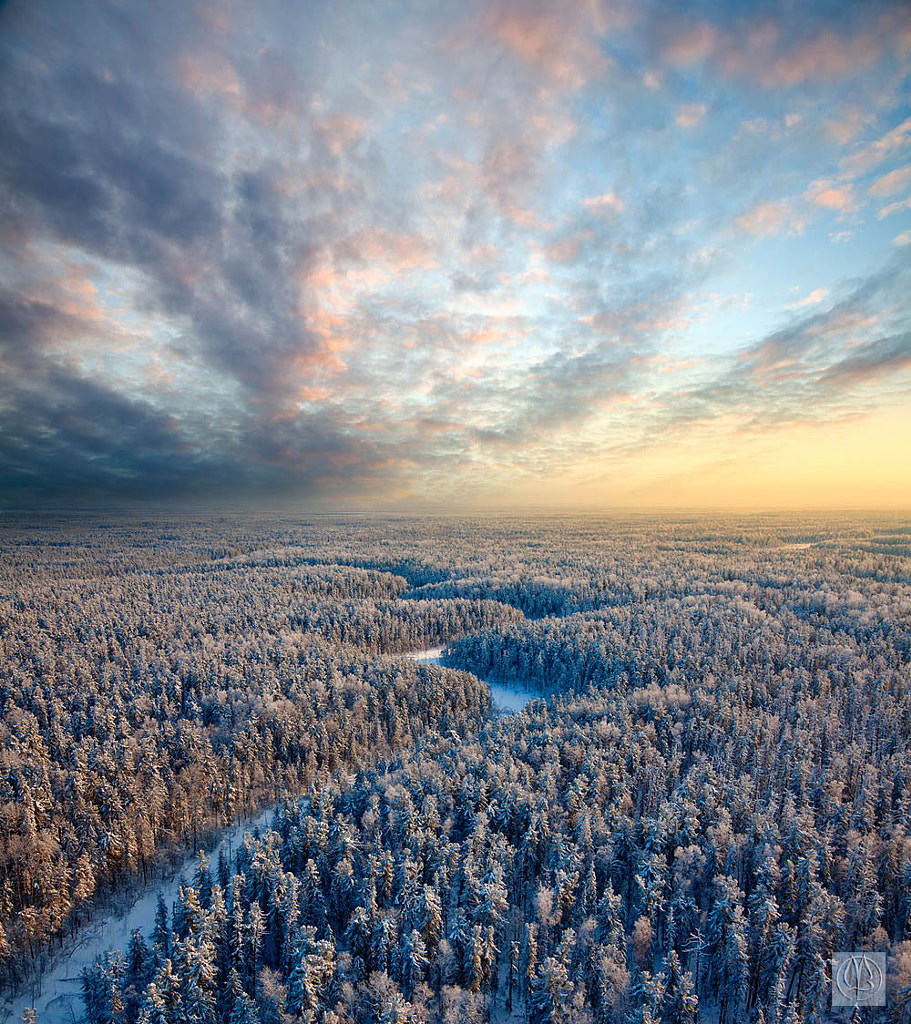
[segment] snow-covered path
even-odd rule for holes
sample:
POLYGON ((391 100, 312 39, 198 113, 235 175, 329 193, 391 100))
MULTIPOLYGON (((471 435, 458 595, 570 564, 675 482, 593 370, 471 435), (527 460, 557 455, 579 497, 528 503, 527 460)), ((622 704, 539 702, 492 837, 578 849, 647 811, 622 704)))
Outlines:
MULTIPOLYGON (((138 928, 147 939, 152 930, 159 893, 163 896, 169 912, 176 898, 181 878, 191 879, 198 862, 198 853, 188 857, 167 879, 132 889, 133 899, 129 906, 119 912, 102 912, 80 928, 74 940, 65 944, 63 949, 52 956, 50 966, 41 978, 28 987, 28 991, 14 1000, 5 1000, 0 1007, 0 1020, 12 1022, 19 1021, 26 1007, 34 1006, 38 1015, 38 1024, 74 1024, 82 1019, 81 973, 84 968, 91 966, 97 956, 111 949, 126 951, 132 932, 138 928)), ((267 825, 275 809, 270 807, 252 819, 227 828, 207 852, 215 866, 220 851, 230 854, 242 840, 245 832, 267 825)), ((127 892, 116 897, 127 899, 131 893, 127 892)))
MULTIPOLYGON (((522 710, 532 700, 538 698, 541 694, 536 694, 517 685, 509 686, 487 680, 481 680, 487 683, 491 694, 492 703, 495 709, 501 713, 512 714, 522 710)), ((441 665, 443 647, 436 647, 412 652, 408 652, 406 656, 416 661, 425 661, 441 665)))

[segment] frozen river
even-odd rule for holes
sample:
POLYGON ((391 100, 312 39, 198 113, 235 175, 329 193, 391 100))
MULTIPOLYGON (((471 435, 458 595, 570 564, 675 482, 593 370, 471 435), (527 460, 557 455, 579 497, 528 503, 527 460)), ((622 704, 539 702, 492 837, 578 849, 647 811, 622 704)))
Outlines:
MULTIPOLYGON (((82 1020, 84 1010, 81 998, 81 971, 92 965, 97 956, 112 948, 126 951, 132 932, 138 928, 147 940, 153 928, 159 893, 163 896, 170 915, 182 878, 191 881, 199 859, 198 853, 190 856, 165 879, 116 894, 120 909, 99 912, 79 929, 75 939, 66 940, 62 950, 53 951, 47 972, 21 996, 0 1004, 0 1021, 19 1022, 26 1007, 32 1006, 37 1010, 38 1024, 72 1024, 82 1020)), ((256 817, 226 829, 207 850, 214 870, 220 850, 229 855, 242 841, 244 833, 269 824, 275 807, 263 811, 256 817)))
MULTIPOLYGON (((508 686, 487 680, 482 680, 487 683, 491 694, 492 703, 495 709, 502 713, 512 714, 522 710, 530 701, 542 696, 518 686, 508 686)), ((415 661, 425 661, 441 665, 443 647, 436 647, 409 653, 405 655, 415 661)))
MULTIPOLYGON (((182 878, 192 879, 198 860, 197 854, 187 858, 184 863, 165 879, 118 895, 119 908, 111 911, 99 911, 94 919, 87 922, 80 928, 75 938, 66 941, 62 950, 52 953, 47 972, 20 997, 0 1003, 0 1021, 19 1022, 26 1007, 35 1006, 40 1024, 73 1024, 82 1019, 81 976, 83 969, 92 965, 97 956, 113 948, 126 951, 133 930, 139 929, 147 940, 152 930, 159 893, 163 897, 170 913, 182 878)), ((220 849, 228 853, 241 843, 245 832, 268 824, 275 807, 270 807, 251 820, 233 826, 223 832, 209 851, 214 869, 220 849)), ((520 687, 509 687, 488 681, 493 707, 501 713, 511 714, 522 710, 530 700, 540 696, 520 687)), ((406 654, 413 660, 440 664, 443 648, 437 647, 406 654)))

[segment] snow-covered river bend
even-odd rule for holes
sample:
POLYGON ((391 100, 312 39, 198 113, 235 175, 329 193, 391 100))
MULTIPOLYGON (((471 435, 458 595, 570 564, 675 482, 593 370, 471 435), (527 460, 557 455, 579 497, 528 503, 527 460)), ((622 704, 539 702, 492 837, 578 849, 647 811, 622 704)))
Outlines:
MULTIPOLYGON (((542 696, 518 686, 508 686, 487 680, 481 680, 487 683, 490 690, 493 707, 498 711, 502 713, 512 714, 522 710, 530 701, 542 696)), ((413 652, 408 652, 406 656, 414 660, 442 664, 442 657, 443 647, 437 647, 413 652)))
MULTIPOLYGON (((199 859, 197 854, 190 857, 166 879, 117 894, 117 909, 99 912, 80 928, 74 940, 66 940, 63 949, 52 953, 50 965, 45 974, 16 999, 0 1003, 0 1021, 19 1022, 26 1007, 35 1006, 40 1024, 74 1024, 82 1019, 81 976, 83 969, 91 966, 97 957, 111 948, 126 951, 133 930, 139 929, 147 939, 152 931, 159 893, 163 897, 170 913, 182 878, 191 879, 199 859)), ((228 853, 242 843, 244 832, 267 825, 275 809, 271 806, 254 818, 226 829, 208 851, 214 865, 221 849, 228 853)), ((501 713, 511 714, 522 710, 528 702, 539 695, 518 687, 510 687, 487 681, 494 708, 501 713)), ((406 653, 413 660, 441 664, 443 646, 406 653)))

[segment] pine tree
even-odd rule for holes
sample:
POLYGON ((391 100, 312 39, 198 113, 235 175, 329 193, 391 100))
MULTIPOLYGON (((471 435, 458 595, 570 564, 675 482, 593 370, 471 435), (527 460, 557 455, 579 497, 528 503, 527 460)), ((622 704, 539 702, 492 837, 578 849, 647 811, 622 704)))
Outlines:
POLYGON ((403 937, 401 950, 402 970, 402 982, 403 994, 406 999, 410 999, 416 987, 424 980, 429 962, 426 947, 421 934, 417 929, 413 929, 410 934, 403 937))
POLYGON ((151 980, 155 964, 154 959, 140 931, 137 929, 132 932, 128 949, 123 980, 124 1001, 127 1019, 133 1022, 138 1016, 143 994, 151 980))
POLYGON ((666 992, 661 1017, 664 1024, 696 1024, 698 1017, 698 1001, 695 991, 692 977, 689 972, 683 969, 676 952, 672 950, 665 959, 666 992))
POLYGON ((565 965, 557 957, 548 957, 539 965, 532 983, 528 999, 528 1024, 558 1024, 563 1018, 564 1004, 572 990, 565 965))
POLYGON ((153 950, 156 961, 160 966, 165 960, 169 959, 171 954, 170 941, 170 930, 168 926, 168 913, 163 896, 159 892, 158 897, 152 937, 153 950))

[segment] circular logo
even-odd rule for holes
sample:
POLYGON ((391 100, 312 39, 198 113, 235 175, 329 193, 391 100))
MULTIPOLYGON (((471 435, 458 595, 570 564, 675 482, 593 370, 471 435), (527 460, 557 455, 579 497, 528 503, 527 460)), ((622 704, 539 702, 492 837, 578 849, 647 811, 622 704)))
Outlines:
POLYGON ((883 990, 885 978, 881 967, 877 960, 864 953, 856 953, 845 957, 837 964, 833 977, 833 982, 840 996, 845 1000, 855 1004, 867 1003, 883 990))

